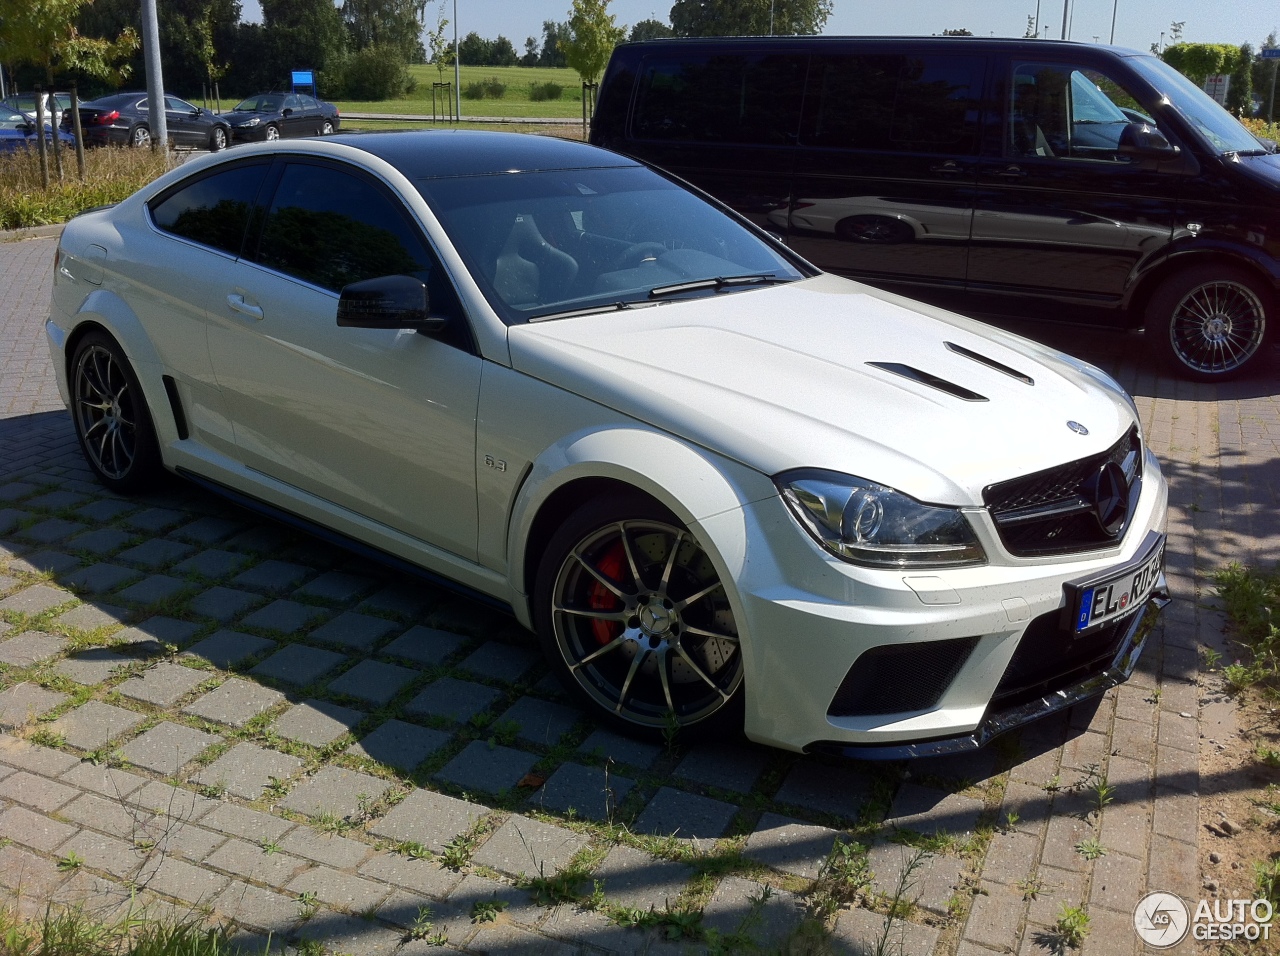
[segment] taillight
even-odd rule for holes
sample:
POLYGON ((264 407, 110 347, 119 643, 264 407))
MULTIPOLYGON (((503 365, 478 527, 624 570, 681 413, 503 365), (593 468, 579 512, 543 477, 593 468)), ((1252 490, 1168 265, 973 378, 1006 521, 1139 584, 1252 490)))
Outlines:
POLYGON ((92 122, 96 125, 112 125, 119 117, 119 112, 114 110, 110 112, 97 115, 92 122))

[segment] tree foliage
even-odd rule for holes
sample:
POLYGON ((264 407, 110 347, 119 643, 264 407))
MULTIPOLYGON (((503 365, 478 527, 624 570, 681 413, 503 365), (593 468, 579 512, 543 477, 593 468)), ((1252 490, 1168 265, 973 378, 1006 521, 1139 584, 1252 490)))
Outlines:
POLYGON ((616 26, 615 17, 608 12, 609 0, 573 0, 569 25, 571 33, 569 41, 564 44, 564 54, 567 62, 587 84, 597 82, 605 67, 614 48, 625 36, 625 28, 616 26))
POLYGON ((120 29, 114 41, 83 35, 76 27, 78 15, 93 0, 0 0, 0 62, 13 64, 26 63, 41 69, 46 82, 53 84, 57 77, 94 77, 109 81, 121 79, 129 73, 128 57, 139 45, 137 32, 128 26, 120 29))
POLYGON ((436 66, 440 78, 440 82, 444 82, 445 71, 453 64, 455 51, 445 31, 450 22, 445 15, 445 0, 441 0, 434 28, 426 30, 427 44, 431 63, 436 66))
POLYGON ((661 21, 654 19, 646 19, 638 22, 632 26, 628 38, 632 42, 671 37, 675 35, 671 27, 661 21))
POLYGON ((1237 68, 1241 55, 1241 48, 1228 44, 1179 43, 1166 47, 1161 58, 1201 87, 1209 76, 1233 72, 1237 68))
POLYGON ((573 38, 568 22, 560 23, 547 19, 543 24, 543 41, 536 65, 543 67, 564 67, 568 65, 565 56, 564 47, 573 38))
POLYGON ((974 34, 966 28, 949 28, 943 30, 941 36, 973 36, 974 34))
POLYGON ((329 94, 343 70, 347 41, 347 36, 340 14, 331 0, 262 0, 263 27, 268 41, 272 75, 278 77, 268 85, 279 86, 293 69, 311 68, 319 74, 318 80, 329 94))
POLYGON ((723 0, 676 0, 670 11, 670 20, 674 33, 679 36, 716 36, 777 35, 812 35, 821 31, 833 9, 833 0, 723 0))
POLYGON ((399 57, 401 64, 412 62, 425 62, 425 51, 420 40, 427 0, 343 0, 341 7, 342 18, 347 25, 351 46, 356 52, 377 46, 386 55, 399 57))

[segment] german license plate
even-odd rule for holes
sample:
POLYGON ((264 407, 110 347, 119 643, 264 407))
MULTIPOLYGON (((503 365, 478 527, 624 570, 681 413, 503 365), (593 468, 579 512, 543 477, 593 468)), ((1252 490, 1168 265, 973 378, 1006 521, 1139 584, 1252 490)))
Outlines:
POLYGON ((1138 558, 1117 569, 1111 569, 1088 579, 1067 585, 1069 598, 1073 593, 1074 633, 1080 634, 1098 627, 1137 609, 1149 598, 1160 578, 1164 563, 1165 535, 1152 533, 1149 545, 1138 558))

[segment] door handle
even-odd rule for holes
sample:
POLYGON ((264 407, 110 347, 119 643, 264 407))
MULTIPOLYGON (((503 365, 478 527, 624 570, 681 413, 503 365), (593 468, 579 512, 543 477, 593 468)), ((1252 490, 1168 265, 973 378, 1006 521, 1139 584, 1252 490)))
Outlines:
POLYGON ((961 172, 959 165, 953 160, 948 160, 941 163, 930 166, 930 172, 943 175, 954 175, 961 172))
POLYGON ((1010 179, 1017 179, 1024 178, 1029 174, 1020 167, 1015 164, 1007 167, 997 175, 1003 178, 1010 179))
POLYGON ((239 294, 229 294, 226 299, 228 307, 233 311, 256 320, 261 320, 264 314, 261 307, 251 305, 245 302, 243 295, 239 294))

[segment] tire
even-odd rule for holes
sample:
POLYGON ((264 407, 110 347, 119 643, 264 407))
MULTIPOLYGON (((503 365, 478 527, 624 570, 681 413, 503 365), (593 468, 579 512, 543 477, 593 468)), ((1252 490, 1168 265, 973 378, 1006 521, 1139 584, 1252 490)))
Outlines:
POLYGON ((1170 278, 1153 296, 1146 312, 1146 332, 1163 364, 1177 375, 1199 381, 1225 381, 1258 368, 1268 356, 1268 348, 1274 336, 1274 298, 1252 274, 1227 265, 1202 265, 1170 278))
POLYGON ((709 557, 674 515, 648 497, 638 493, 594 499, 569 517, 552 538, 539 564, 534 593, 534 618, 544 652, 560 681, 595 713, 620 730, 643 739, 660 740, 677 729, 686 736, 741 735, 743 719, 743 662, 735 622, 725 589, 709 557))
POLYGON ((331 122, 326 120, 321 128, 320 135, 327 136, 334 134, 334 128, 331 122))
POLYGON ((133 494, 152 488, 164 473, 152 420, 136 376, 119 346, 109 335, 92 331, 77 343, 69 371, 72 416, 82 452, 101 483, 113 492, 133 494))
POLYGON ((269 124, 264 130, 265 141, 270 142, 279 140, 281 135, 278 127, 273 124, 269 124))
POLYGON ((211 133, 209 146, 210 152, 218 152, 227 148, 229 143, 229 138, 226 128, 219 126, 215 126, 211 133))
POLYGON ((150 131, 146 126, 139 125, 132 128, 129 133, 128 143, 131 147, 140 148, 149 145, 151 140, 150 131))

